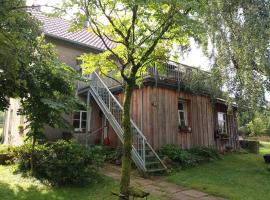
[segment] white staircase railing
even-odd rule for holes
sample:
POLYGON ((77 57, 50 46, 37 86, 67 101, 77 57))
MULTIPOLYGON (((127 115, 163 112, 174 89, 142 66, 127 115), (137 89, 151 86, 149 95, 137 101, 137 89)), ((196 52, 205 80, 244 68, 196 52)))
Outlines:
MULTIPOLYGON (((121 105, 118 101, 110 91, 109 89, 96 72, 91 74, 90 81, 90 92, 93 97, 108 120, 121 141, 123 143, 123 135, 124 133, 122 127, 122 122, 123 109, 121 105)), ((146 137, 144 135, 141 131, 131 119, 132 145, 132 158, 138 168, 144 172, 148 172, 166 170, 166 166, 163 163, 159 157, 147 141, 146 137)))

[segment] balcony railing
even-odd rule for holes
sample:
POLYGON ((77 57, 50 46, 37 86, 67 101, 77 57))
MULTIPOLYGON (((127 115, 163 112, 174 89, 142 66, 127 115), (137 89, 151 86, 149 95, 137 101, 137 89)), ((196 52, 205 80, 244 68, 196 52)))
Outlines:
MULTIPOLYGON (((143 79, 151 78, 157 82, 162 82, 166 81, 176 85, 178 87, 183 87, 183 85, 188 83, 192 81, 193 82, 197 81, 202 85, 203 85, 205 81, 209 78, 211 74, 208 72, 198 69, 198 68, 170 61, 170 62, 165 64, 165 66, 159 67, 155 66, 150 68, 143 74, 142 75, 143 79)), ((118 85, 119 86, 120 84, 106 79, 110 79, 108 78, 104 78, 105 80, 104 81, 107 85, 110 88, 118 85)), ((86 87, 90 84, 86 82, 79 82, 78 85, 78 89, 81 89, 86 87)))

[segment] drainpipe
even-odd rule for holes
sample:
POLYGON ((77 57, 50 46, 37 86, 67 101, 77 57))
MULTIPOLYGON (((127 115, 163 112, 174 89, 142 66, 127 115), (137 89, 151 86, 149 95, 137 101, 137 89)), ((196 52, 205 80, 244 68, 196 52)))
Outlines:
POLYGON ((86 107, 87 111, 86 124, 85 140, 85 145, 88 146, 88 138, 90 131, 91 117, 91 113, 90 98, 90 91, 88 91, 87 94, 87 107, 86 105, 87 109, 86 107))

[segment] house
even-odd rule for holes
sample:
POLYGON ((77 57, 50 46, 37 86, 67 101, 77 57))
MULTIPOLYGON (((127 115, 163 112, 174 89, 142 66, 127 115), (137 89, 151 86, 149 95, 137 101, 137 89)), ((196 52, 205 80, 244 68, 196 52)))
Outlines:
MULTIPOLYGON (((163 170, 166 168, 155 152, 155 150, 166 144, 175 144, 187 149, 194 147, 206 146, 208 147, 213 146, 221 150, 227 148, 234 149, 238 149, 237 132, 236 107, 228 114, 228 106, 224 100, 220 99, 212 100, 207 93, 201 94, 195 94, 182 88, 184 76, 193 71, 198 69, 188 66, 172 62, 167 64, 165 68, 165 73, 161 73, 154 67, 150 69, 144 76, 142 87, 134 89, 131 108, 133 143, 132 156, 135 163, 142 171, 154 171, 163 170)), ((67 118, 74 128, 72 132, 73 137, 82 143, 87 144, 93 144, 102 143, 115 147, 120 145, 123 138, 123 130, 121 126, 122 108, 121 103, 123 100, 123 89, 120 84, 110 79, 101 77, 96 73, 89 75, 89 82, 85 83, 77 82, 77 95, 87 103, 87 109, 80 110, 67 118)), ((37 10, 32 10, 31 14, 43 23, 42 30, 47 41, 54 44, 58 52, 59 59, 69 65, 78 70, 80 69, 77 57, 84 53, 90 52, 97 53, 104 51, 105 48, 101 40, 92 33, 82 30, 75 32, 69 32, 69 22, 64 19, 47 17, 37 10)), ((6 113, 4 132, 4 142, 12 144, 21 144, 23 140, 23 135, 19 133, 17 126, 24 123, 24 117, 15 114, 20 106, 18 99, 10 99, 10 106, 6 113)), ((45 134, 48 139, 52 141, 62 138, 70 131, 45 127, 45 134)), ((110 46, 115 46, 109 41, 107 41, 110 46)))

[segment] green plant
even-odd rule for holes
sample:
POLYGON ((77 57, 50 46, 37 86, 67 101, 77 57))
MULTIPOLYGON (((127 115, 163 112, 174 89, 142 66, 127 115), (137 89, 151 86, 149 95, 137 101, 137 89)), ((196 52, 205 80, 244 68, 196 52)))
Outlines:
MULTIPOLYGON (((75 142, 69 142, 61 140, 53 144, 37 145, 35 151, 33 155, 33 175, 38 178, 48 180, 51 184, 56 185, 61 185, 80 184, 89 181, 94 181, 97 176, 98 169, 104 161, 104 157, 102 153, 102 148, 99 146, 89 148, 75 142)), ((18 167, 19 171, 24 172, 29 172, 31 167, 30 164, 30 159, 32 151, 31 145, 23 145, 16 150, 17 154, 18 163, 18 167)))
POLYGON ((0 145, 0 164, 9 164, 13 163, 13 152, 15 148, 16 147, 14 147, 10 145, 0 145))
POLYGON ((114 164, 118 165, 121 164, 121 159, 123 154, 123 150, 122 147, 120 147, 114 148, 104 147, 104 152, 106 157, 105 159, 106 161, 111 163, 114 164))
POLYGON ((198 159, 203 161, 206 160, 216 160, 221 158, 221 156, 218 150, 212 147, 196 147, 191 149, 190 148, 189 152, 194 155, 198 157, 198 159))
POLYGON ((168 158, 176 163, 173 164, 178 167, 181 166, 181 167, 185 167, 194 166, 197 162, 196 157, 187 151, 182 149, 176 145, 172 144, 167 144, 163 146, 158 150, 158 152, 159 156, 164 159, 168 161, 167 157, 168 158))

